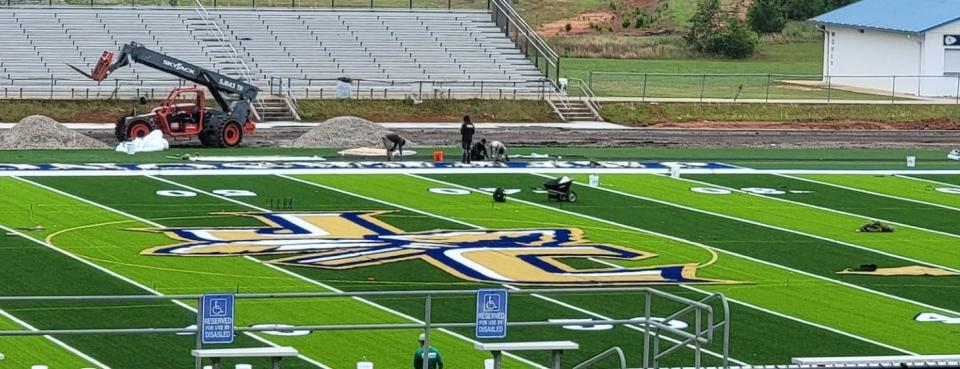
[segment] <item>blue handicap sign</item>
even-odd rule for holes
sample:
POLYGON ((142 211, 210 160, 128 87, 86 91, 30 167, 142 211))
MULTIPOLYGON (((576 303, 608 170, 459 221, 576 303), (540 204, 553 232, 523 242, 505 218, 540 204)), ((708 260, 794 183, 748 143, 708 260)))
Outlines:
POLYGON ((234 339, 235 295, 229 294, 204 294, 201 300, 201 313, 200 330, 203 344, 226 344, 233 343, 234 339))
POLYGON ((475 334, 477 338, 485 339, 500 338, 505 338, 507 334, 507 319, 508 295, 506 289, 482 289, 477 291, 476 326, 475 334))

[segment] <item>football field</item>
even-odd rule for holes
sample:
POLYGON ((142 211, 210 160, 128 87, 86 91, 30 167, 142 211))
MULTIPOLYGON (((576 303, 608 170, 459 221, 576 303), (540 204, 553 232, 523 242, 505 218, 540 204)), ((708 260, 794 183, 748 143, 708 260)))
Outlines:
MULTIPOLYGON (((569 326, 511 328, 508 341, 572 340, 581 348, 564 354, 564 369, 616 345, 624 349, 629 366, 641 367, 644 331, 637 326, 583 323, 592 319, 631 319, 643 315, 641 294, 603 292, 603 286, 649 286, 696 301, 719 291, 731 301, 731 365, 788 364, 793 357, 934 354, 960 353, 960 175, 794 174, 685 174, 678 179, 666 175, 601 173, 599 187, 588 186, 588 174, 572 174, 577 202, 553 202, 537 187, 562 173, 544 173, 322 174, 67 176, 0 176, 0 225, 6 234, 0 243, 0 296, 197 294, 210 292, 259 293, 393 291, 561 286, 598 287, 596 293, 512 296, 510 303, 510 321, 572 320, 569 326), (370 241, 389 237, 434 240, 469 238, 449 247, 487 247, 473 256, 446 257, 411 244, 392 248, 370 241), (330 249, 306 242, 280 250, 257 242, 282 238, 286 231, 357 244, 330 249), (873 219, 895 227, 895 232, 879 233, 857 231, 873 219), (547 233, 554 237, 549 254, 524 253, 523 246, 541 250, 547 233), (505 203, 494 203, 489 193, 499 186, 511 194, 505 203)), ((193 335, 158 334, 0 338, 1 367, 25 367, 42 362, 54 368, 192 367, 193 335)), ((0 330, 98 328, 184 328, 196 323, 192 300, 120 302, 65 301, 0 303, 0 330)), ((286 368, 352 368, 365 357, 379 368, 409 368, 420 329, 239 334, 233 347, 294 346, 301 357, 283 362, 286 368)), ((402 323, 418 322, 424 315, 423 297, 237 300, 237 326, 402 323)), ((431 340, 450 368, 480 368, 489 354, 474 349, 473 328, 434 330, 431 340)), ((473 322, 475 305, 472 296, 434 297, 432 316, 436 322, 473 322)), ((538 368, 549 365, 549 352, 518 352, 504 361, 507 368, 538 368)), ((668 357, 661 366, 692 366, 693 350, 685 349, 668 357)), ((705 347, 704 365, 720 365, 720 344, 705 347)), ((653 308, 665 315, 677 308, 663 303, 653 308)), ((677 321, 676 326, 690 331, 689 322, 677 321)), ((244 360, 263 367, 267 360, 244 360)))

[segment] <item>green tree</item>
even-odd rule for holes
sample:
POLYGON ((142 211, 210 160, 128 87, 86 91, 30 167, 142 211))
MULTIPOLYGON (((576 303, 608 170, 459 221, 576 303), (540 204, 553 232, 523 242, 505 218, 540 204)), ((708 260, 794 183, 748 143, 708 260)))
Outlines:
POLYGON ((754 55, 759 42, 757 34, 748 27, 745 22, 731 15, 727 15, 722 12, 720 0, 701 0, 698 4, 697 11, 691 19, 689 28, 684 36, 684 40, 689 47, 699 52, 733 58, 744 58, 754 55))
POLYGON ((690 25, 684 37, 686 44, 698 52, 706 52, 710 39, 716 36, 722 26, 721 5, 720 0, 700 0, 697 6, 697 10, 691 18, 689 23, 690 25))
POLYGON ((747 22, 752 30, 760 34, 778 33, 782 31, 786 24, 786 17, 780 2, 780 0, 755 0, 749 8, 747 14, 747 22))

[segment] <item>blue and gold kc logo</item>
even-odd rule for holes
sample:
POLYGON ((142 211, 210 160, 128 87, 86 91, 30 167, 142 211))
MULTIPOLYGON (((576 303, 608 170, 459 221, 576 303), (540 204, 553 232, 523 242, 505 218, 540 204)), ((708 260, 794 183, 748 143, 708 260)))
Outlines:
POLYGON ((588 243, 579 229, 467 230, 440 230, 417 233, 406 233, 378 219, 383 212, 324 212, 320 213, 234 213, 234 215, 253 217, 264 223, 263 227, 186 228, 154 229, 148 231, 164 233, 183 242, 176 245, 153 248, 143 251, 143 255, 184 256, 289 255, 268 262, 274 264, 336 269, 349 269, 413 259, 421 259, 461 279, 478 282, 526 285, 586 286, 595 285, 636 285, 686 283, 725 283, 721 281, 696 278, 697 263, 643 268, 581 270, 572 268, 560 261, 569 258, 589 258, 639 260, 656 257, 652 254, 618 246, 588 243))

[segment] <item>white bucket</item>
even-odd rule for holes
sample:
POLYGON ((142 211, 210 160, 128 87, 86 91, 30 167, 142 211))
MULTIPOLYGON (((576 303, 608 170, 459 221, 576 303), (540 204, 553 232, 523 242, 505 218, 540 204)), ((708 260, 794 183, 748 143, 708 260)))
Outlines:
POLYGON ((361 362, 357 362, 356 367, 358 369, 373 369, 375 365, 371 362, 365 361, 359 361, 361 362))
POLYGON ((680 167, 675 165, 670 167, 670 174, 672 178, 680 178, 680 167))
POLYGON ((914 156, 907 156, 906 159, 906 163, 907 167, 912 168, 916 167, 916 157, 914 156))
POLYGON ((252 365, 250 364, 236 364, 235 367, 235 369, 252 369, 252 365))
POLYGON ((588 178, 589 179, 588 183, 590 187, 599 187, 600 183, 600 176, 597 174, 590 174, 588 178))
POLYGON ((48 366, 44 365, 35 365, 31 366, 31 369, 48 369, 48 366))
POLYGON ((495 364, 494 359, 485 359, 484 362, 484 369, 494 369, 495 364))

